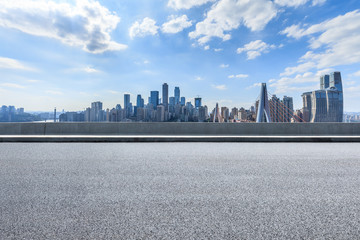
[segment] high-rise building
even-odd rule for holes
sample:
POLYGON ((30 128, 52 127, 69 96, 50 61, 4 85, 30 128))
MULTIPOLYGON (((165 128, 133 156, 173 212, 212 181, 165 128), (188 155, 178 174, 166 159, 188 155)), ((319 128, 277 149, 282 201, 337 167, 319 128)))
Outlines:
POLYGON ((302 113, 304 121, 315 122, 343 122, 343 102, 342 81, 340 72, 334 72, 329 75, 321 76, 320 79, 320 90, 308 92, 302 94, 303 102, 303 106, 302 113), (327 77, 325 76, 329 76, 329 83, 327 86, 327 77), (329 86, 326 88, 324 87, 329 86))
POLYGON ((99 102, 95 102, 91 103, 90 116, 90 121, 93 122, 98 122, 103 121, 103 115, 102 106, 103 106, 102 102, 98 101, 99 102))
POLYGON ((214 110, 213 111, 213 122, 220 122, 218 123, 222 122, 222 116, 221 118, 219 107, 217 102, 216 105, 216 106, 214 110))
POLYGON ((276 95, 272 95, 271 99, 269 100, 270 114, 273 123, 274 122, 284 122, 284 118, 280 100, 276 95))
POLYGON ((197 98, 195 98, 195 108, 197 109, 201 107, 202 106, 201 101, 203 100, 199 97, 197 98))
POLYGON ((165 82, 162 86, 162 103, 165 107, 165 109, 167 109, 169 97, 168 96, 168 84, 166 83, 165 82))
POLYGON ((175 87, 174 91, 175 103, 176 104, 180 103, 180 88, 179 87, 175 87))
POLYGON ((292 118, 294 114, 293 103, 293 98, 291 97, 284 96, 282 102, 284 121, 282 122, 291 122, 291 118, 292 118))
POLYGON ((141 98, 141 94, 138 94, 137 96, 137 100, 136 107, 138 107, 139 109, 139 107, 143 108, 144 106, 144 101, 142 97, 141 98))
POLYGON ((151 91, 150 94, 150 101, 151 99, 150 103, 154 106, 153 107, 155 110, 159 104, 159 91, 151 91))
POLYGON ((329 88, 330 84, 330 75, 324 75, 320 77, 320 90, 323 90, 329 88))
POLYGON ((132 105, 130 105, 130 94, 124 94, 124 108, 126 113, 126 117, 129 118, 131 114, 132 110, 132 105))
POLYGON ((175 104, 175 97, 170 97, 169 100, 169 105, 170 105, 174 106, 175 104))
POLYGON ((186 106, 185 105, 186 100, 185 97, 181 97, 180 105, 182 106, 186 106))
POLYGON ((230 119, 238 120, 236 119, 238 119, 238 115, 239 111, 235 106, 234 108, 232 108, 230 115, 230 119))
POLYGON ((159 122, 164 122, 165 120, 165 109, 164 105, 158 105, 156 111, 156 121, 159 122))
POLYGON ((334 90, 335 88, 338 91, 342 92, 342 84, 341 73, 339 72, 333 72, 331 73, 330 74, 330 81, 329 88, 334 90))
POLYGON ((221 107, 221 115, 222 119, 226 122, 228 122, 229 118, 229 109, 226 107, 221 107))

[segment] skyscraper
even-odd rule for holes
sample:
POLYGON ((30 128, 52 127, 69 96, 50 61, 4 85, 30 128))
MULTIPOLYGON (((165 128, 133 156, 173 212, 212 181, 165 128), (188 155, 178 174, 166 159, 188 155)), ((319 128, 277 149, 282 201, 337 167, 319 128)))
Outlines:
POLYGON ((95 102, 91 103, 90 116, 90 121, 93 122, 99 122, 103 120, 102 117, 103 119, 102 104, 103 106, 102 102, 98 101, 99 102, 95 102))
POLYGON ((178 104, 180 101, 180 88, 179 87, 175 87, 174 91, 175 103, 176 104, 178 104))
POLYGON ((132 108, 131 110, 130 99, 130 94, 124 94, 124 107, 126 114, 127 119, 129 116, 130 118, 131 112, 132 108))
POLYGON ((158 108, 157 107, 158 104, 159 106, 159 91, 151 91, 150 94, 150 100, 151 100, 150 102, 153 106, 154 109, 158 108))
POLYGON ((162 102, 165 107, 165 109, 167 109, 168 103, 168 84, 166 83, 165 82, 162 86, 162 102))
POLYGON ((343 102, 342 81, 340 72, 333 72, 329 75, 320 76, 320 90, 308 92, 302 94, 303 100, 303 116, 305 121, 316 122, 342 122, 343 118, 343 102), (328 77, 325 76, 329 76, 329 83, 327 85, 328 77))
POLYGON ((201 107, 202 106, 201 101, 202 100, 199 96, 198 98, 195 98, 195 108, 197 109, 201 107))
POLYGON ((181 97, 180 105, 183 106, 184 106, 186 101, 185 97, 181 97))
POLYGON ((293 105, 293 98, 291 97, 284 96, 282 103, 283 105, 283 110, 284 122, 291 122, 291 118, 292 118, 294 114, 293 105))
POLYGON ((330 84, 330 75, 324 75, 320 77, 320 90, 323 90, 329 88, 330 84))
POLYGON ((137 96, 137 100, 136 107, 140 108, 138 107, 144 107, 144 101, 139 93, 137 96))

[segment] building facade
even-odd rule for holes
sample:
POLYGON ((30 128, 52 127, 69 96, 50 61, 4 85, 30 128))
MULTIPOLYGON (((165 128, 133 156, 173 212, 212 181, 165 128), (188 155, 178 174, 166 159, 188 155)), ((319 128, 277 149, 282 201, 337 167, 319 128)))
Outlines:
POLYGON ((333 72, 329 75, 325 75, 320 77, 320 90, 308 92, 302 94, 303 102, 303 107, 302 111, 304 120, 308 122, 343 122, 343 100, 342 81, 340 72, 333 72))

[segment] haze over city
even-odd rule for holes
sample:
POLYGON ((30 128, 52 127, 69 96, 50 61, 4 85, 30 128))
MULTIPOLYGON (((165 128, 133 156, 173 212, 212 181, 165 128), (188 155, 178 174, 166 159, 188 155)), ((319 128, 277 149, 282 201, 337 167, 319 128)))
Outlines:
POLYGON ((302 108, 302 93, 319 89, 319 76, 327 73, 340 70, 342 75, 345 111, 359 111, 360 87, 360 4, 357 0, 345 1, 315 0, 255 0, 249 1, 237 0, 210 0, 118 1, 109 0, 99 1, 84 0, 72 1, 13 0, 0 2, 0 103, 4 105, 15 105, 29 110, 50 111, 55 107, 69 111, 84 110, 91 102, 102 101, 105 108, 112 108, 117 104, 123 105, 124 93, 129 93, 133 103, 139 93, 146 99, 152 90, 161 91, 161 85, 165 82, 169 84, 170 97, 175 86, 179 86, 183 97, 190 99, 200 96, 209 109, 214 108, 217 101, 222 106, 248 108, 253 105, 260 92, 260 83, 267 83, 268 91, 280 97, 286 95, 294 98, 294 108, 302 108))

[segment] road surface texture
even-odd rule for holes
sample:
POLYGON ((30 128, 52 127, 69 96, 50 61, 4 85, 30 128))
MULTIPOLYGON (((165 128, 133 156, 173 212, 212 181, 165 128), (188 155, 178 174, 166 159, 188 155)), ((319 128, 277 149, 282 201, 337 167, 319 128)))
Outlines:
POLYGON ((355 143, 0 143, 0 239, 275 239, 360 239, 360 143, 355 143))

